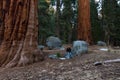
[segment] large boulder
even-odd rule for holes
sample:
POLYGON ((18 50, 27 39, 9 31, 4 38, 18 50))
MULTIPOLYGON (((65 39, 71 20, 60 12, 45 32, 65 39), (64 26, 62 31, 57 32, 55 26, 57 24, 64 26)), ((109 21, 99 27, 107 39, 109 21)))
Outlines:
POLYGON ((88 51, 88 43, 84 41, 76 40, 78 41, 74 41, 73 43, 73 47, 72 52, 74 55, 79 55, 83 53, 87 53, 88 51))
POLYGON ((47 45, 49 49, 54 49, 61 48, 62 44, 61 40, 57 37, 51 36, 49 37, 48 37, 46 41, 46 45, 47 45))
POLYGON ((97 44, 99 46, 106 46, 106 43, 102 41, 98 41, 97 44))

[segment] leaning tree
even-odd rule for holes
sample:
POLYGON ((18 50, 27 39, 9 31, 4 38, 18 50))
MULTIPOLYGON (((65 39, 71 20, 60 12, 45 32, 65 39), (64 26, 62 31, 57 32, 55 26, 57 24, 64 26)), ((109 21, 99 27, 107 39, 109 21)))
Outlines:
POLYGON ((87 41, 89 43, 91 43, 91 31, 90 18, 90 0, 78 0, 78 39, 81 39, 87 41))
POLYGON ((37 5, 37 0, 0 0, 0 66, 3 67, 9 67, 20 66, 30 64, 32 63, 40 60, 44 58, 43 57, 42 52, 37 48, 38 42, 37 44, 38 32, 38 28, 37 5))

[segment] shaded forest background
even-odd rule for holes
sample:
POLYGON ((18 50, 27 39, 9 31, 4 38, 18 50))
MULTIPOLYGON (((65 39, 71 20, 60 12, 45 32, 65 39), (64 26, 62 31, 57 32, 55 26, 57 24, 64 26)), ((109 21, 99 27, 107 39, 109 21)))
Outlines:
MULTIPOLYGON (((39 0, 38 6, 39 28, 39 41, 38 39, 39 44, 45 44, 45 41, 47 37, 51 36, 55 36, 59 37, 62 41, 62 42, 66 44, 71 42, 77 39, 78 20, 78 0, 39 0)), ((96 42, 101 40, 112 44, 116 42, 118 43, 120 40, 120 24, 119 26, 120 20, 120 7, 117 0, 106 0, 104 1, 100 0, 97 4, 94 0, 90 0, 90 7, 91 25, 92 39, 93 43, 97 43, 96 42)), ((84 17, 84 14, 83 15, 84 17)))
POLYGON ((76 0, 63 0, 61 3, 60 0, 57 0, 56 2, 53 0, 49 3, 48 3, 44 0, 41 1, 39 1, 39 24, 40 22, 39 27, 39 42, 41 43, 45 43, 45 41, 47 37, 53 35, 51 36, 56 36, 60 38, 62 41, 63 39, 63 43, 69 43, 77 38, 76 37, 75 35, 78 33, 76 33, 77 25, 77 4, 76 0), (56 5, 56 9, 54 8, 56 5))

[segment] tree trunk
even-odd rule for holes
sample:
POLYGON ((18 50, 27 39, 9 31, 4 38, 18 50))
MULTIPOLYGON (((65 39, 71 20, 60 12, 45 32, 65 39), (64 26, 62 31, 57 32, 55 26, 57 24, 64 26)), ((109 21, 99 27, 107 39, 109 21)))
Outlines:
POLYGON ((57 37, 60 37, 60 0, 57 0, 56 11, 56 30, 55 30, 57 37))
POLYGON ((43 59, 43 55, 39 49, 37 48, 38 42, 37 44, 38 32, 38 28, 37 5, 37 0, 0 0, 0 21, 1 19, 0 28, 0 38, 1 36, 3 40, 2 40, 0 48, 0 66, 3 67, 7 67, 22 66, 33 63, 34 62, 38 61, 42 59, 43 59))
POLYGON ((3 2, 4 1, 0 0, 0 46, 3 39, 4 28, 3 24, 3 20, 5 16, 5 11, 3 9, 4 5, 3 7, 3 2))
POLYGON ((78 10, 78 39, 81 39, 87 41, 89 43, 91 43, 91 32, 90 19, 90 2, 89 1, 91 0, 78 0, 78 7, 79 5, 78 10))

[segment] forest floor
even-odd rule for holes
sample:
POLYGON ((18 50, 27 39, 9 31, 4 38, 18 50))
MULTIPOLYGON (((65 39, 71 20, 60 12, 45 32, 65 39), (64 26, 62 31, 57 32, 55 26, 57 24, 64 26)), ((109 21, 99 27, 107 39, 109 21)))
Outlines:
POLYGON ((41 62, 35 63, 31 65, 23 67, 10 68, 6 69, 0 68, 0 80, 120 80, 120 63, 111 63, 103 65, 96 66, 95 67, 94 62, 98 61, 102 61, 107 60, 120 58, 120 52, 116 53, 112 53, 98 50, 102 47, 96 46, 90 46, 89 48, 89 52, 86 54, 81 55, 83 56, 77 56, 71 59, 64 60, 52 59, 47 58, 43 61, 41 62))

